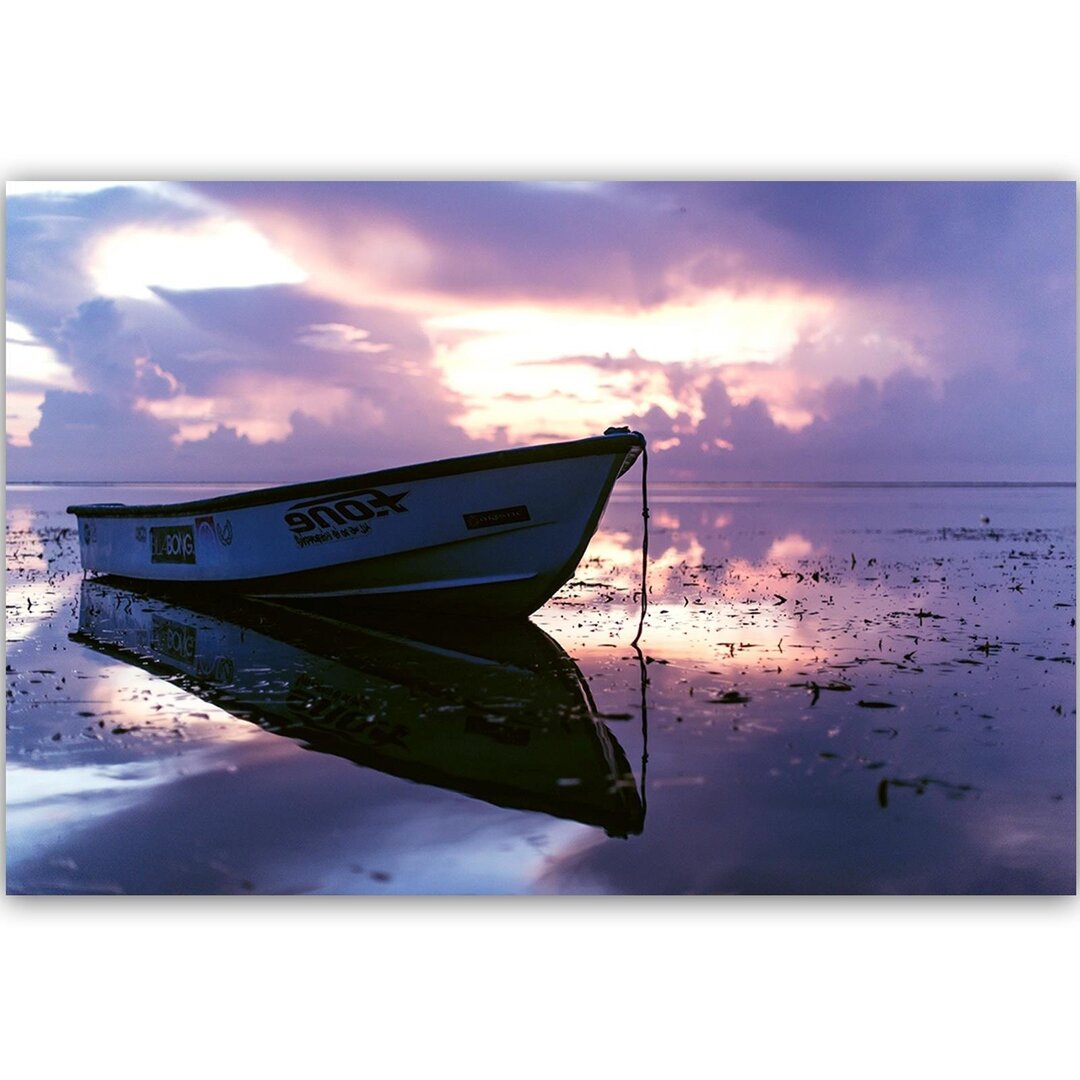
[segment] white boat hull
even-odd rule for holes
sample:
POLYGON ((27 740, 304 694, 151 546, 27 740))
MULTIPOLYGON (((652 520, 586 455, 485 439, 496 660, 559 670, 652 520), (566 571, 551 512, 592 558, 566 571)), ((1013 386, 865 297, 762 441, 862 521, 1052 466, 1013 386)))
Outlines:
POLYGON ((89 505, 68 508, 79 520, 83 569, 137 580, 234 590, 250 596, 304 602, 433 609, 499 616, 530 614, 570 578, 597 526, 616 479, 640 453, 645 440, 635 433, 620 432, 575 442, 500 452, 309 484, 288 486, 169 506, 89 505))

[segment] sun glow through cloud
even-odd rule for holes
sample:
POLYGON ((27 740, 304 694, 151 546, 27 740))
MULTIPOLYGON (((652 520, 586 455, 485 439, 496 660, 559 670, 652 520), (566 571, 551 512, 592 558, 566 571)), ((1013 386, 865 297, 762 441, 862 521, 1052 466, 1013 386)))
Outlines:
POLYGON ((493 364, 543 360, 567 356, 638 355, 663 362, 691 363, 696 362, 721 363, 774 360, 792 350, 805 324, 823 319, 832 309, 832 301, 823 296, 770 293, 754 296, 715 291, 691 302, 683 301, 632 311, 581 309, 565 307, 506 306, 473 310, 454 316, 442 316, 427 320, 426 326, 438 342, 450 330, 453 352, 467 356, 472 363, 493 364))
POLYGON ((36 339, 32 332, 23 325, 8 319, 6 323, 6 380, 48 388, 75 390, 79 388, 79 383, 70 367, 59 358, 53 349, 36 339))
POLYGON ((107 234, 92 249, 88 262, 89 271, 97 289, 104 296, 149 299, 154 297, 153 286, 179 290, 250 287, 260 285, 304 282, 307 278, 307 272, 272 246, 268 240, 251 225, 237 220, 208 219, 196 228, 185 230, 152 227, 126 226, 107 234))
POLYGON ((333 352, 356 353, 385 353, 391 348, 390 344, 370 341, 370 331, 362 328, 340 323, 311 324, 297 339, 298 343, 304 345, 333 352))
POLYGON ((26 447, 31 445, 31 434, 40 421, 40 410, 44 402, 46 392, 51 389, 78 390, 82 387, 73 371, 57 355, 53 349, 36 339, 32 332, 20 323, 7 319, 5 332, 6 424, 7 441, 10 445, 26 447))
MULTIPOLYGON (((450 389, 467 402, 462 424, 471 436, 489 436, 501 426, 517 437, 538 433, 572 437, 593 431, 599 421, 658 406, 673 417, 684 413, 695 422, 701 418, 700 391, 710 376, 728 364, 773 363, 789 354, 809 327, 821 323, 833 310, 833 301, 824 296, 777 293, 741 295, 720 291, 635 312, 511 305, 427 318, 425 325, 435 344, 436 360, 450 389), (658 366, 684 365, 706 377, 680 379, 678 391, 658 366), (627 358, 623 365, 594 364, 593 359, 627 358)), ((794 426, 803 418, 791 415, 794 426)))
POLYGON ((269 381, 252 374, 239 374, 222 381, 213 394, 197 395, 182 393, 166 398, 139 398, 135 406, 142 412, 177 426, 171 440, 175 445, 206 438, 220 427, 228 427, 255 444, 282 441, 293 432, 293 415, 299 414, 329 425, 347 416, 372 428, 385 422, 384 412, 365 398, 358 398, 350 388, 323 385, 320 381, 297 376, 281 376, 269 381))

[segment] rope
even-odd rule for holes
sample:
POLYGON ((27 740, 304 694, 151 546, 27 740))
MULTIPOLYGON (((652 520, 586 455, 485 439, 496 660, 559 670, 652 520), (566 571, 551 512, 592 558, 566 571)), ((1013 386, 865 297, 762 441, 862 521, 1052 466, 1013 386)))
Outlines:
POLYGON ((648 556, 649 534, 648 525, 650 514, 648 504, 647 479, 648 457, 647 447, 643 438, 642 455, 642 509, 643 527, 642 550, 641 594, 640 616, 636 634, 630 645, 636 649, 643 632, 648 602, 648 556))
POLYGON ((641 737, 642 743, 640 796, 642 808, 642 824, 647 813, 647 773, 648 751, 648 709, 647 688, 649 684, 645 659, 639 647, 635 644, 634 648, 639 664, 640 690, 641 737))

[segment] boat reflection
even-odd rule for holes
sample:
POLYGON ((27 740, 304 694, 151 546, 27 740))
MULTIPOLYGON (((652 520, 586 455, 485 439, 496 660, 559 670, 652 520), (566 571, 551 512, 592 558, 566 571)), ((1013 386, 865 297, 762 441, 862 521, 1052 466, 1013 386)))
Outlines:
POLYGON ((172 680, 200 698, 269 731, 301 741, 305 747, 413 781, 452 790, 507 808, 535 811, 603 827, 610 837, 641 833, 645 808, 625 753, 612 733, 598 718, 586 682, 576 665, 554 640, 530 622, 455 623, 388 621, 362 625, 256 601, 192 599, 191 594, 138 592, 104 577, 82 583, 78 629, 72 640, 172 680))

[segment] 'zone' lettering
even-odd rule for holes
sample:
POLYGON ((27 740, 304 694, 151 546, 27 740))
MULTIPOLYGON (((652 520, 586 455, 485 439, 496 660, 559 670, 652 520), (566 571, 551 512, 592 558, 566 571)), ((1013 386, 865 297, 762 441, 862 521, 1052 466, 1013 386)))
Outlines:
POLYGON ((409 491, 389 495, 377 489, 365 489, 360 491, 337 494, 294 504, 284 515, 284 522, 297 537, 321 529, 325 530, 344 529, 347 536, 360 531, 366 532, 368 527, 364 524, 371 518, 388 516, 392 513, 406 513, 408 508, 400 504, 409 491), (362 529, 351 528, 357 525, 363 525, 362 529))

